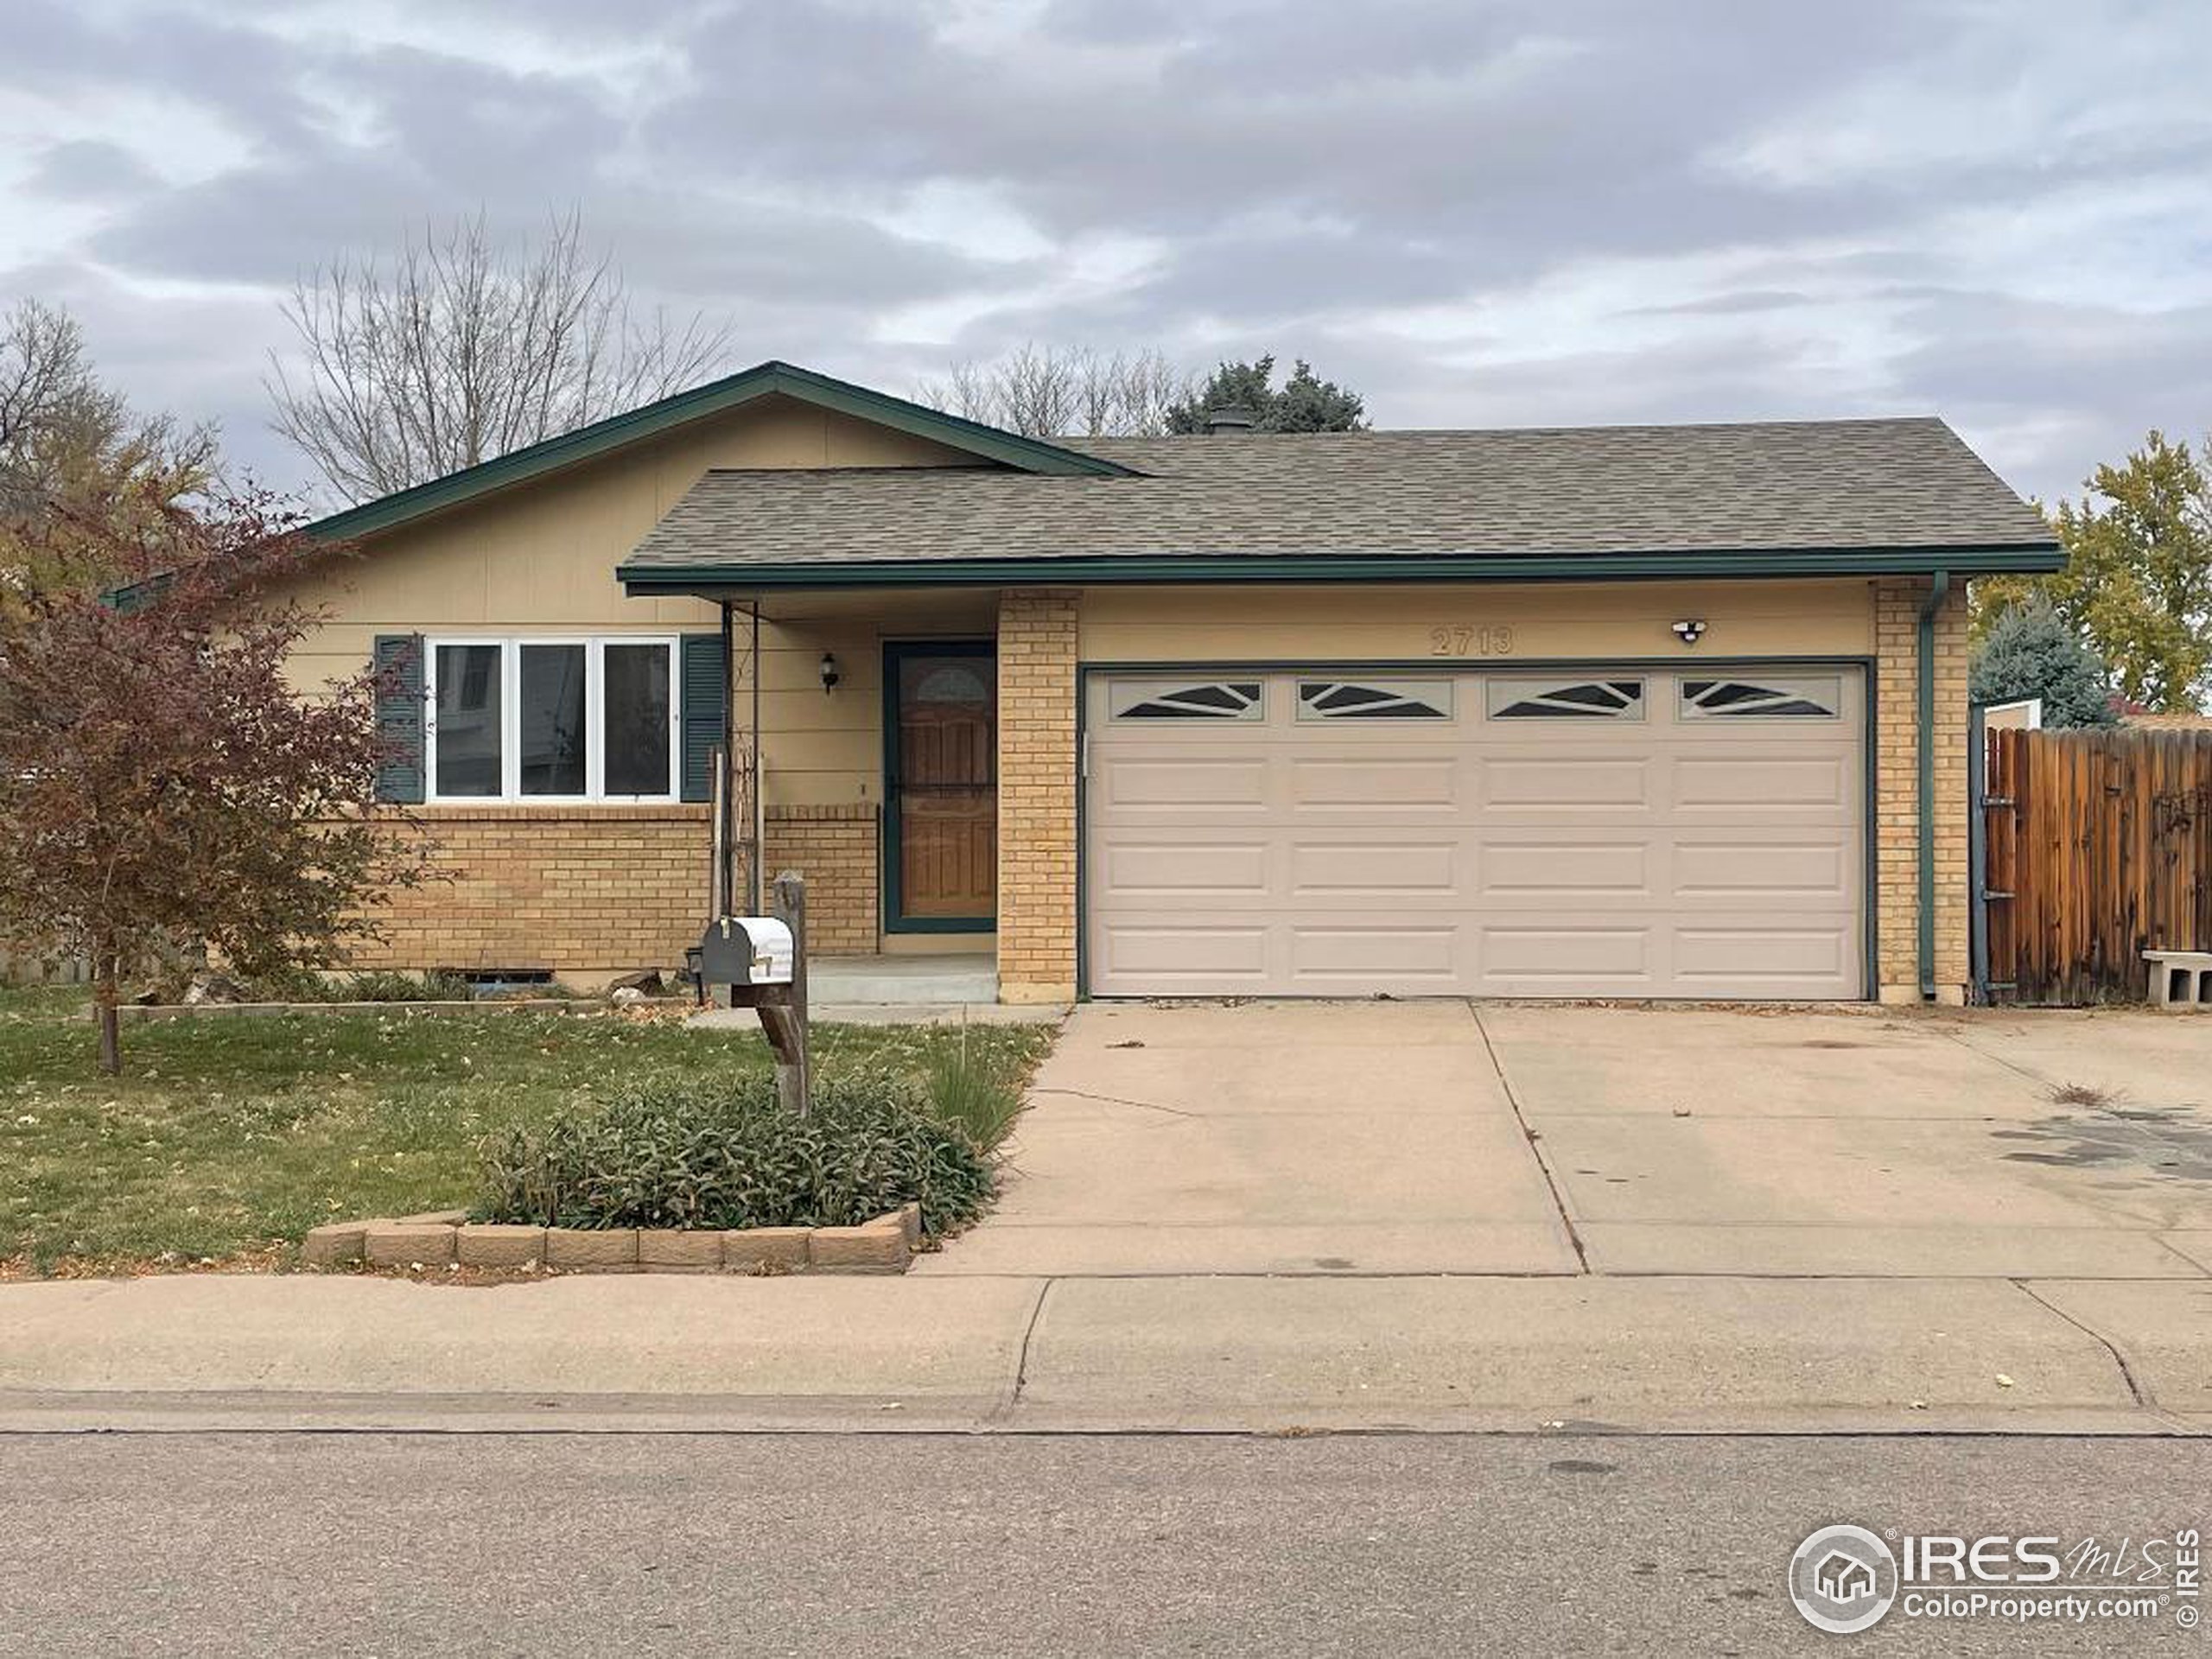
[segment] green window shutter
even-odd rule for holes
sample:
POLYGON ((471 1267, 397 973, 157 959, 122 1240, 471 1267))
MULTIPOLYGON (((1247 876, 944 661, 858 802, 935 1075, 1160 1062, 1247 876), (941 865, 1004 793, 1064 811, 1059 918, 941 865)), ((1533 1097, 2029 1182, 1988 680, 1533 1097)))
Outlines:
POLYGON ((702 803, 711 798, 713 752, 725 745, 728 733, 728 690, 720 633, 686 633, 680 639, 681 734, 682 762, 681 799, 702 803))
POLYGON ((377 696, 377 721, 385 750, 377 776, 376 796, 379 801, 400 804, 423 804, 426 794, 424 640, 421 634, 377 635, 373 644, 372 666, 380 677, 377 696))

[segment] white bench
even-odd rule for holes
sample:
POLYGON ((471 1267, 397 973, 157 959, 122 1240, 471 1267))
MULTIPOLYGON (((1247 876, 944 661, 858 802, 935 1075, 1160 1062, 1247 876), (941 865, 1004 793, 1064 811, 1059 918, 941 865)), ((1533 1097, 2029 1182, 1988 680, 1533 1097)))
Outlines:
POLYGON ((2144 959, 2150 964, 2150 988, 2152 1003, 2161 1008, 2212 1011, 2212 952, 2161 950, 2143 951, 2144 959))

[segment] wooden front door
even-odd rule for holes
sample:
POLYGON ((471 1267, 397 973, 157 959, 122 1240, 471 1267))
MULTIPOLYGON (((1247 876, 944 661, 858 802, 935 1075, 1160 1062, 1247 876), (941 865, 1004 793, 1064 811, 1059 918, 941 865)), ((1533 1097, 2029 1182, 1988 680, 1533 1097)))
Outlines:
POLYGON ((995 925, 996 862, 996 679, 994 646, 982 644, 887 645, 887 787, 891 834, 887 925, 893 931, 985 930, 995 925))

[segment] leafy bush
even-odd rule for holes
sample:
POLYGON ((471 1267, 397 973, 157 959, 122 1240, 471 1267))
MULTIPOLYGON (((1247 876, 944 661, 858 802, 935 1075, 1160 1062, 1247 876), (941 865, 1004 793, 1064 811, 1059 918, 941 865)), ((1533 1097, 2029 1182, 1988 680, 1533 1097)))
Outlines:
POLYGON ((570 1108, 540 1127, 517 1128, 485 1144, 479 1220, 580 1228, 729 1228, 861 1224, 912 1200, 922 1204, 925 1227, 937 1232, 976 1219, 995 1190, 995 1178, 985 1154, 968 1134, 934 1116, 916 1082, 889 1075, 861 1073, 817 1080, 812 1111, 802 1120, 779 1106, 771 1077, 747 1077, 710 1092, 691 1083, 645 1088, 601 1105, 570 1108))

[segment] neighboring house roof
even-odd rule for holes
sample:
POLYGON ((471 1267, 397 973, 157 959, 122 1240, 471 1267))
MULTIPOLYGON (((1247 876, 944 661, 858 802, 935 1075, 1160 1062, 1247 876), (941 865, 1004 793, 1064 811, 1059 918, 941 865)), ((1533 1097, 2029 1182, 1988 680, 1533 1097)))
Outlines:
POLYGON ((1204 435, 1160 439, 1064 440, 1066 448, 1127 469, 1120 476, 1041 478, 967 468, 709 472, 670 511, 617 572, 632 591, 997 580, 1210 580, 1240 576, 1378 579, 1389 574, 1554 576, 2056 569, 2063 561, 2050 529, 1939 419, 1450 431, 1204 435))
POLYGON ((1065 446, 1026 437, 780 361, 769 360, 750 369, 598 422, 442 478, 329 515, 308 527, 307 534, 322 539, 346 539, 378 532, 771 395, 779 395, 936 441, 976 455, 979 462, 998 463, 1027 474, 1112 475, 1122 469, 1114 461, 1065 446))

